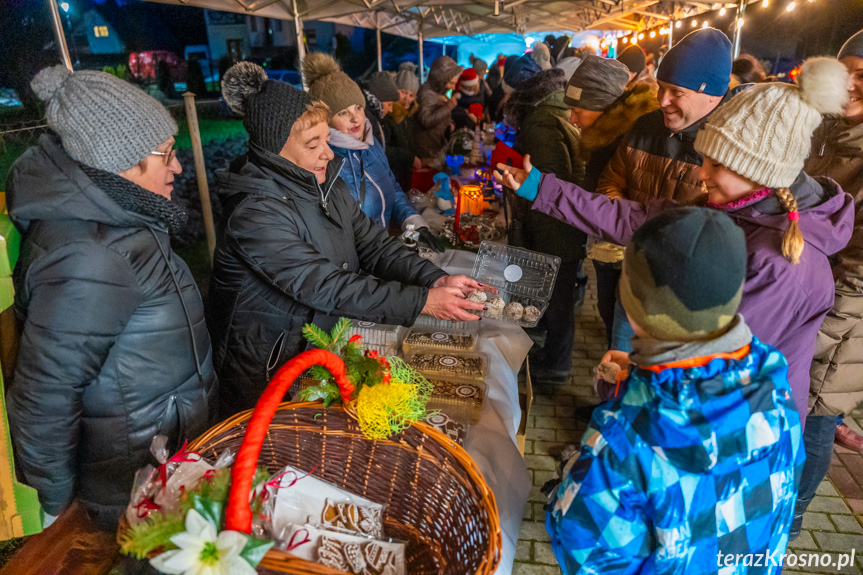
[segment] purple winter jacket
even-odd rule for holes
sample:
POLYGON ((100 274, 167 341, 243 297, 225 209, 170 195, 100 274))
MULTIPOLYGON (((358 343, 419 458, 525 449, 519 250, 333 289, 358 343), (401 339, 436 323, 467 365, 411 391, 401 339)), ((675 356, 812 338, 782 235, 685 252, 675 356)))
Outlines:
MULTIPOLYGON (((808 410, 809 372, 814 353, 816 335, 834 300, 834 282, 828 257, 845 247, 851 236, 854 219, 854 200, 830 179, 815 179, 801 172, 791 189, 798 201, 799 221, 805 244, 799 265, 792 265, 781 254, 781 241, 788 224, 787 214, 773 194, 754 204, 725 211, 744 230, 748 254, 747 277, 739 310, 756 337, 780 350, 790 362, 788 378, 802 423, 808 410)), ((605 195, 590 193, 573 184, 559 180, 553 174, 544 174, 532 208, 572 225, 593 236, 625 246, 636 230, 645 222, 665 210, 680 206, 672 200, 658 199, 642 203, 622 199, 612 200, 605 195)))

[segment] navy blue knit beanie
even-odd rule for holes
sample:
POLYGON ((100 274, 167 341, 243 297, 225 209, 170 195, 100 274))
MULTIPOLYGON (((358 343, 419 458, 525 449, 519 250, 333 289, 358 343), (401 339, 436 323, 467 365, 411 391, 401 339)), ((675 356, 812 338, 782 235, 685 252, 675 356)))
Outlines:
POLYGON ((513 89, 518 90, 522 88, 537 74, 543 70, 529 53, 520 57, 510 65, 505 65, 505 71, 503 81, 513 89))
POLYGON ((713 96, 724 96, 728 90, 732 64, 732 44, 724 33, 714 28, 705 28, 688 34, 669 50, 661 61, 657 74, 657 80, 677 86, 713 96))

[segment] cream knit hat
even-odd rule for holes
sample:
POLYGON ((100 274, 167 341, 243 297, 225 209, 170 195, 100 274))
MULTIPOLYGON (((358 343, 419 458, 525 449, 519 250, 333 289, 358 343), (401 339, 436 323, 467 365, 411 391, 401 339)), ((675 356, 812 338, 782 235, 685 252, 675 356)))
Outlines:
POLYGON ((710 117, 704 129, 698 133, 694 148, 704 156, 709 157, 736 173, 761 185, 772 188, 787 188, 796 180, 810 151, 812 134, 822 121, 822 114, 839 114, 848 99, 847 84, 849 76, 844 65, 834 58, 813 58, 803 64, 799 78, 799 86, 781 83, 760 84, 744 90, 719 107, 710 117))

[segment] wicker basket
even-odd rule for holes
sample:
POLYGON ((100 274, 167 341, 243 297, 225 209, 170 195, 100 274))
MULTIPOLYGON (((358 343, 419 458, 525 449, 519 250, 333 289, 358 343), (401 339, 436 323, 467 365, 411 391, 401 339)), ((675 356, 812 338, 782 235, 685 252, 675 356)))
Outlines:
MULTIPOLYGON (((370 440, 364 436, 355 420, 341 407, 324 408, 319 402, 279 403, 264 436, 257 462, 275 473, 288 464, 304 471, 315 469, 314 475, 339 487, 386 506, 384 510, 385 535, 406 541, 407 572, 411 575, 489 575, 495 572, 500 560, 501 538, 499 519, 494 496, 471 457, 459 446, 431 426, 416 424, 388 440, 370 440)), ((213 461, 224 449, 242 450, 255 452, 250 446, 256 433, 245 433, 254 413, 250 410, 239 414, 214 427, 192 443, 188 448, 213 461)), ((336 575, 342 572, 296 558, 283 551, 271 549, 258 566, 259 573, 284 573, 298 575, 336 575)), ((292 374, 280 372, 270 384, 269 393, 278 380, 281 396, 301 370, 292 374)), ((242 483, 237 478, 244 473, 251 482, 252 465, 243 473, 236 463, 233 472, 235 487, 242 483)), ((259 419, 263 411, 261 400, 255 410, 259 419)), ((243 499, 248 510, 248 494, 243 499)), ((229 498, 229 523, 232 512, 229 498)))

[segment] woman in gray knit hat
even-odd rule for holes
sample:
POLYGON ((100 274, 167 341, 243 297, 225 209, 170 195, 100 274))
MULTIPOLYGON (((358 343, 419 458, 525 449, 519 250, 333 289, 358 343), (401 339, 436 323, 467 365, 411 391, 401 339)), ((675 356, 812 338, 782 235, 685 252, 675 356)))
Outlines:
POLYGON ((457 106, 457 101, 454 97, 447 97, 446 92, 455 89, 458 80, 463 70, 453 59, 447 56, 441 56, 433 61, 429 73, 428 80, 421 86, 417 96, 419 107, 417 118, 416 144, 418 155, 422 158, 434 158, 443 150, 446 144, 447 134, 451 127, 452 121, 452 110, 457 106))
POLYGON ((171 200, 174 177, 182 170, 172 147, 177 126, 165 108, 138 88, 107 73, 92 71, 69 72, 64 66, 43 69, 30 84, 46 105, 47 121, 52 130, 17 160, 8 178, 7 195, 10 216, 23 238, 15 274, 16 310, 25 323, 12 387, 6 398, 16 457, 26 482, 37 490, 43 509, 55 517, 78 498, 98 526, 113 530, 128 503, 135 471, 154 461, 148 450, 154 435, 167 435, 172 450, 206 430, 215 418, 216 383, 201 297, 187 265, 172 251, 169 234, 183 224, 185 215, 171 200))

